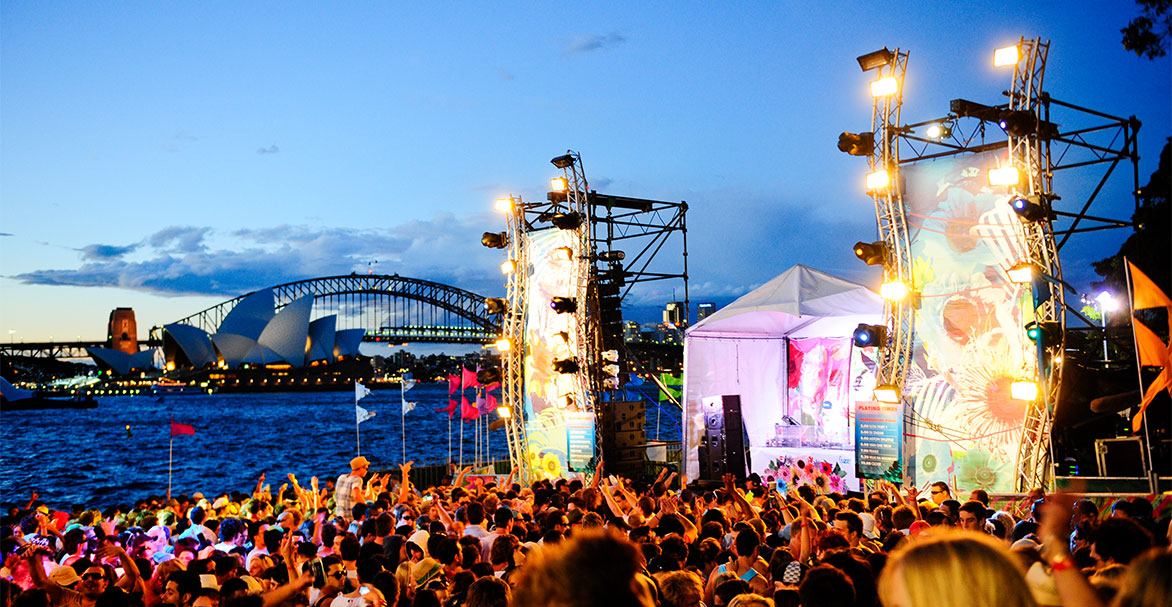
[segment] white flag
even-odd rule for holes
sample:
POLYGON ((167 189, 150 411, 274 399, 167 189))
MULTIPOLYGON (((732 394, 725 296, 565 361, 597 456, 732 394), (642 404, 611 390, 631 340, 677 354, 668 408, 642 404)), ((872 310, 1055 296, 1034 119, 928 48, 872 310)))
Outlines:
POLYGON ((361 399, 370 394, 371 391, 360 383, 355 381, 355 398, 356 402, 361 399))
POLYGON ((401 381, 401 391, 405 392, 413 388, 417 384, 417 380, 405 377, 401 381))
POLYGON ((403 414, 408 413, 414 409, 417 403, 413 402, 408 402, 404 397, 402 400, 402 410, 403 414))
POLYGON ((375 411, 369 411, 360 406, 356 404, 355 406, 356 410, 356 416, 358 425, 359 424, 375 416, 375 411))

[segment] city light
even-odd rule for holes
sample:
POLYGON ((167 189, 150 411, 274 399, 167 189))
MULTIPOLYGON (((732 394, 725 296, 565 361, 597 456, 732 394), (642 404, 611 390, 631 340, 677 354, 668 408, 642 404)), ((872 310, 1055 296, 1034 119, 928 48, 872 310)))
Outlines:
POLYGON ((1018 169, 1013 166, 1006 166, 988 170, 988 181, 991 186, 1002 186, 1015 185, 1019 183, 1020 177, 1018 169))
POLYGON ((868 191, 876 191, 886 189, 890 182, 890 177, 888 173, 885 169, 879 169, 866 175, 866 187, 868 191))
POLYGON ((995 67, 1015 66, 1020 60, 1020 51, 1017 45, 1001 48, 995 50, 993 63, 995 67))
POLYGON ((871 82, 871 93, 873 97, 882 97, 889 96, 896 93, 899 87, 899 82, 895 77, 890 76, 871 82))
POLYGON ((1038 387, 1037 383, 1031 380, 1023 379, 1012 381, 1010 388, 1010 394, 1012 399, 1032 402, 1036 400, 1038 396, 1038 387))

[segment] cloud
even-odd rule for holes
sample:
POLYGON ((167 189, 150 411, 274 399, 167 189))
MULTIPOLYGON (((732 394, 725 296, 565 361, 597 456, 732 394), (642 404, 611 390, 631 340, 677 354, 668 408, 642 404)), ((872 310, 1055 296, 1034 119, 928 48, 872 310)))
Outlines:
POLYGON ((497 67, 496 70, 498 75, 502 81, 509 82, 514 81, 516 77, 514 74, 502 68, 497 67))
POLYGON ((13 235, 12 233, 6 233, 0 232, 0 237, 14 236, 13 235))
POLYGON ((116 259, 121 257, 136 250, 139 245, 135 244, 124 246, 119 246, 95 244, 91 244, 82 248, 82 259, 95 261, 100 260, 116 259))
POLYGON ((257 154, 263 155, 270 154, 276 154, 280 152, 279 148, 276 144, 272 144, 266 148, 262 147, 257 149, 257 154))
POLYGON ((613 47, 619 45, 627 40, 624 36, 616 32, 605 35, 585 34, 578 35, 568 44, 564 50, 565 54, 580 53, 586 53, 613 47))
POLYGON ((607 177, 597 177, 588 179, 590 188, 597 191, 603 188, 607 188, 614 183, 612 178, 607 177))
POLYGON ((206 227, 172 226, 159 231, 148 237, 148 243, 157 250, 175 253, 191 253, 205 250, 204 239, 211 230, 206 227))

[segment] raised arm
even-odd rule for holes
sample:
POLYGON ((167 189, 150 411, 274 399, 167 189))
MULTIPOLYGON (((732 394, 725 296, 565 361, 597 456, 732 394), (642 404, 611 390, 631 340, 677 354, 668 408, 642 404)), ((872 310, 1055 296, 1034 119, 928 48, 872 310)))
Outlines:
POLYGON ((1042 556, 1050 567, 1051 573, 1063 605, 1078 605, 1088 607, 1103 607, 1104 603, 1074 561, 1069 550, 1067 525, 1071 518, 1072 499, 1065 493, 1059 492, 1051 495, 1042 508, 1043 515, 1039 531, 1042 541, 1042 556))
POLYGON ((117 558, 125 574, 114 584, 119 588, 128 592, 133 592, 141 579, 141 574, 134 560, 130 558, 126 551, 121 547, 114 543, 110 543, 98 549, 95 555, 100 559, 117 558))
POLYGON ((598 489, 604 470, 604 459, 600 457, 593 473, 590 487, 598 489))
POLYGON ((283 603, 300 592, 311 583, 313 578, 312 574, 308 571, 295 578, 291 578, 290 583, 283 585, 268 592, 262 595, 263 603, 264 607, 274 607, 283 603))
POLYGON ((402 480, 400 488, 400 494, 398 499, 398 503, 405 503, 409 500, 411 482, 410 481, 410 470, 413 464, 413 459, 399 466, 402 474, 402 480))
POLYGON ((26 561, 33 584, 47 593, 52 605, 59 605, 64 603, 64 588, 48 578, 44 570, 42 548, 27 543, 24 547, 26 561))

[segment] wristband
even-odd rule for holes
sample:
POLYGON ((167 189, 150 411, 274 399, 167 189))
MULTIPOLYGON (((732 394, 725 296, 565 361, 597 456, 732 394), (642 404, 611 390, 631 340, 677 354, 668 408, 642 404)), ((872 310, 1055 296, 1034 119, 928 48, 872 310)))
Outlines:
POLYGON ((1056 572, 1075 568, 1075 563, 1070 557, 1064 554, 1060 554, 1049 561, 1050 567, 1052 572, 1056 572))

